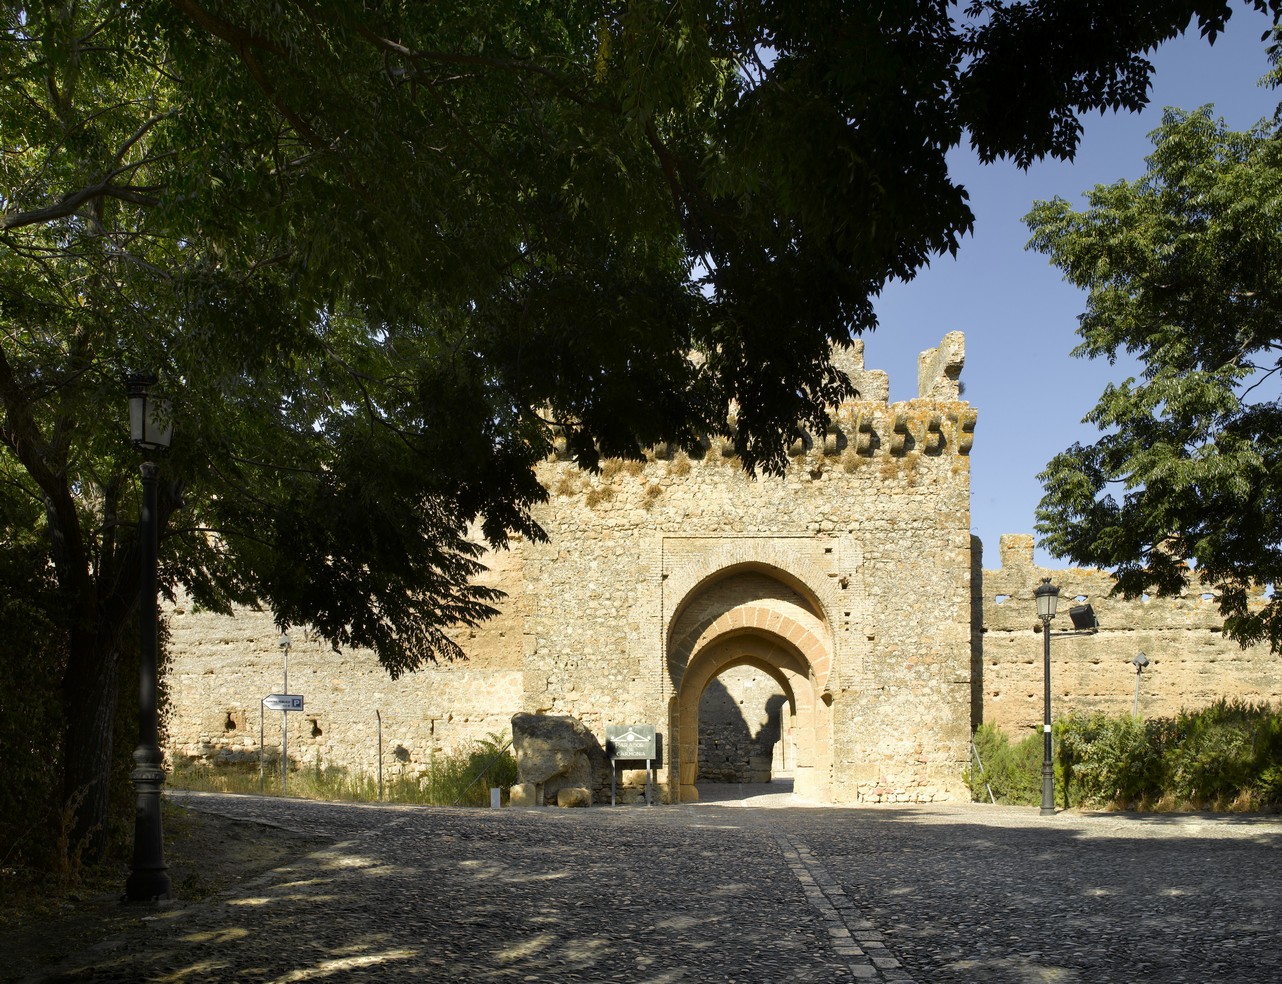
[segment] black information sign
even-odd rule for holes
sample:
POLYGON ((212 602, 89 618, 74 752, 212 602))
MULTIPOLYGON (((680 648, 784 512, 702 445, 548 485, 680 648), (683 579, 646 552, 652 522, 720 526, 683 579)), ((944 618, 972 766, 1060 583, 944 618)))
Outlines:
POLYGON ((652 760, 657 758, 656 749, 656 725, 633 725, 629 726, 606 726, 606 748, 608 756, 615 759, 638 760, 652 760))
POLYGON ((659 757, 659 751, 656 726, 652 725, 606 726, 606 752, 611 761, 611 806, 616 805, 617 762, 622 761, 644 761, 646 774, 646 804, 650 806, 653 802, 651 789, 655 762, 659 757))

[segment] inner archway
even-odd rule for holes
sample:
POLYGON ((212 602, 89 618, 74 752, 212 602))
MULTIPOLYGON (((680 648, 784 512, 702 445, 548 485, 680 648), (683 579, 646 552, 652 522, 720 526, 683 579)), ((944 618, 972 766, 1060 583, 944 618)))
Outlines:
POLYGON ((676 719, 673 730, 677 733, 678 764, 681 801, 698 801, 700 703, 709 683, 727 669, 744 665, 759 668, 780 680, 785 693, 791 696, 789 708, 793 726, 795 756, 794 791, 803 798, 819 801, 828 800, 831 757, 827 704, 819 698, 808 662, 786 639, 769 633, 741 632, 720 638, 701 648, 689 665, 676 701, 676 719))
POLYGON ((791 778, 795 762, 792 726, 794 698, 782 673, 765 671, 749 664, 729 666, 708 683, 700 700, 697 784, 719 783, 756 784, 791 778))

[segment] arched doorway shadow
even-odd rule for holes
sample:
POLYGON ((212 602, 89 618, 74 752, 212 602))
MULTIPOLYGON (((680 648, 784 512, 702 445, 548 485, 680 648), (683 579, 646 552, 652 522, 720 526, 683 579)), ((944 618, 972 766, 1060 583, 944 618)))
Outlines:
POLYGON ((707 785, 720 783, 751 784, 771 783, 777 773, 791 778, 790 768, 795 756, 790 748, 792 713, 795 701, 782 675, 766 672, 745 663, 726 667, 706 685, 699 704, 699 767, 696 777, 701 799, 708 799, 707 785))
POLYGON ((795 751, 794 788, 799 797, 826 802, 830 797, 831 745, 828 703, 822 699, 809 664, 799 651, 785 639, 768 634, 746 631, 718 638, 698 651, 688 666, 672 708, 671 732, 675 735, 674 748, 680 800, 688 802, 698 800, 697 780, 699 765, 699 711, 701 698, 708 684, 726 669, 741 665, 755 666, 775 678, 786 696, 794 731, 795 751))

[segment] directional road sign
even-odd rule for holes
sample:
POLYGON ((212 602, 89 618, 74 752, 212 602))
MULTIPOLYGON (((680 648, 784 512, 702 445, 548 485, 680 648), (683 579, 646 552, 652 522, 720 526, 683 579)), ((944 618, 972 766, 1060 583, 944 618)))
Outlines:
POLYGON ((301 712, 304 708, 304 695, 282 694, 272 694, 263 698, 263 705, 266 709, 290 712, 292 711, 301 712))

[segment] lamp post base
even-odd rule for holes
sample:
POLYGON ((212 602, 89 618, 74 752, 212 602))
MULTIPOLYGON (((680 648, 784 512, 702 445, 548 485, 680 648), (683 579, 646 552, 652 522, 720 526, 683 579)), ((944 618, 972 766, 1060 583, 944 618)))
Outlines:
POLYGON ((124 901, 132 903, 172 899, 171 883, 164 860, 160 797, 165 777, 161 764, 162 756, 158 747, 138 746, 133 755, 136 765, 131 774, 136 794, 134 850, 130 874, 126 880, 124 901))
POLYGON ((1042 799, 1040 814, 1044 816, 1053 816, 1057 813, 1054 803, 1054 778, 1053 765, 1047 761, 1043 766, 1042 799))

